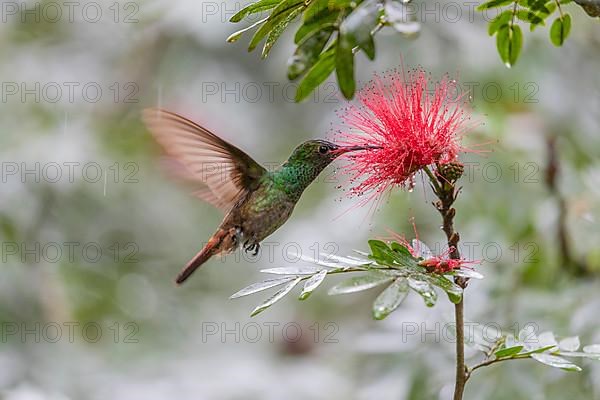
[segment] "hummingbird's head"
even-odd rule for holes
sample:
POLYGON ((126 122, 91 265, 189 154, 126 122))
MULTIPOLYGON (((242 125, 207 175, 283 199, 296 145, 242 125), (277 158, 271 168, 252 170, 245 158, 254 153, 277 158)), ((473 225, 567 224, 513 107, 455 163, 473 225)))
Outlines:
POLYGON ((305 162, 310 165, 323 169, 334 160, 341 155, 352 151, 365 150, 371 147, 367 146, 341 146, 325 140, 309 140, 299 145, 294 151, 289 161, 305 162))
POLYGON ((303 143, 298 146, 287 161, 282 167, 280 173, 285 182, 286 190, 293 195, 300 196, 303 191, 319 174, 324 169, 334 160, 341 155, 352 151, 365 150, 372 146, 341 146, 325 140, 311 140, 303 143))

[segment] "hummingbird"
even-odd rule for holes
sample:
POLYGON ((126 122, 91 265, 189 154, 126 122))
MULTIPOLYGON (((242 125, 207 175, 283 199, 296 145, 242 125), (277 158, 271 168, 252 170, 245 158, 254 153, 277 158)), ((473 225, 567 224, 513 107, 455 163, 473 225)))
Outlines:
POLYGON ((289 158, 280 166, 270 172, 240 149, 220 138, 205 128, 175 113, 160 109, 145 109, 142 115, 142 119, 151 133, 177 167, 177 175, 183 176, 197 184, 198 189, 193 192, 195 196, 211 204, 225 213, 224 219, 202 249, 192 258, 175 279, 178 285, 187 280, 193 272, 213 256, 230 253, 242 247, 256 256, 260 248, 260 242, 273 233, 287 221, 305 189, 312 183, 324 168, 341 155, 349 152, 368 149, 372 146, 341 146, 325 140, 309 140, 297 146, 289 158))

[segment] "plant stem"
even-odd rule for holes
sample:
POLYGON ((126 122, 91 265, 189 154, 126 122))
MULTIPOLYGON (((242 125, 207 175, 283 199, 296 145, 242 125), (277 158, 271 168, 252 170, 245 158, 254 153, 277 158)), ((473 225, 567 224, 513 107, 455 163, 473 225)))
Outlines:
POLYGON ((503 361, 514 360, 525 359, 529 359, 530 357, 529 355, 525 356, 521 356, 517 355, 516 356, 501 358, 488 359, 477 364, 472 367, 473 368, 468 369, 467 375, 467 379, 469 379, 471 374, 471 373, 480 368, 483 367, 503 361))
MULTIPOLYGON (((459 235, 454 229, 454 218, 456 211, 452 206, 458 194, 460 189, 456 190, 454 181, 451 182, 444 178, 435 176, 427 167, 424 170, 430 179, 435 193, 439 200, 433 203, 442 216, 443 222, 442 228, 446 235, 450 252, 450 258, 459 260, 460 256, 458 248, 459 235)), ((455 388, 453 400, 462 400, 465 385, 468 378, 468 371, 465 364, 464 351, 464 292, 460 302, 455 305, 456 343, 456 371, 455 388)), ((455 283, 464 289, 467 285, 467 278, 455 277, 455 283)))

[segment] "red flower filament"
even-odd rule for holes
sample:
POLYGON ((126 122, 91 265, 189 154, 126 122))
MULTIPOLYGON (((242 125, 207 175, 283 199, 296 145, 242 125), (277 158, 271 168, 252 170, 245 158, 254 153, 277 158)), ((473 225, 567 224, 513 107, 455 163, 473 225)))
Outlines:
POLYGON ((434 83, 431 94, 427 87, 433 83, 424 70, 418 69, 407 72, 392 71, 383 77, 377 76, 357 93, 358 104, 351 104, 341 113, 344 129, 338 131, 339 141, 347 145, 368 145, 378 147, 367 151, 351 153, 352 162, 343 169, 349 174, 353 186, 349 193, 358 195, 372 191, 377 195, 394 186, 409 187, 414 186, 414 175, 424 167, 437 163, 443 164, 457 161, 459 152, 470 151, 461 145, 461 140, 465 133, 475 126, 462 108, 464 94, 458 97, 455 81, 445 76, 441 81, 434 83))

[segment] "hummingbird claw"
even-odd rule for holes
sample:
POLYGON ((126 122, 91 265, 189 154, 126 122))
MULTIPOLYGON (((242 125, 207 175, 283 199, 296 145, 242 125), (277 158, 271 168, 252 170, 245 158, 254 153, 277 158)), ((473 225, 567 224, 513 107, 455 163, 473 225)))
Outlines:
POLYGON ((244 249, 246 253, 251 252, 252 252, 252 256, 256 256, 258 253, 260 249, 260 245, 258 243, 254 242, 250 244, 248 244, 249 242, 249 240, 247 240, 244 245, 245 246, 244 249))

